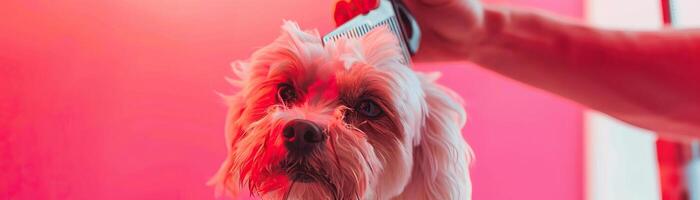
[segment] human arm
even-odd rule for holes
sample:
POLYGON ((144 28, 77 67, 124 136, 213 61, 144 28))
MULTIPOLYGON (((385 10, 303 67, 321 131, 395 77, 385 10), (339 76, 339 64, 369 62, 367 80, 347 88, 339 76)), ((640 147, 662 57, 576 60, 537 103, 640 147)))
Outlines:
POLYGON ((700 30, 663 30, 650 32, 609 30, 599 29, 550 15, 529 11, 490 6, 481 6, 477 1, 455 0, 443 0, 430 3, 414 1, 408 3, 425 33, 417 59, 425 61, 469 60, 486 68, 516 80, 564 97, 632 124, 672 136, 689 136, 698 137, 700 133, 700 30))

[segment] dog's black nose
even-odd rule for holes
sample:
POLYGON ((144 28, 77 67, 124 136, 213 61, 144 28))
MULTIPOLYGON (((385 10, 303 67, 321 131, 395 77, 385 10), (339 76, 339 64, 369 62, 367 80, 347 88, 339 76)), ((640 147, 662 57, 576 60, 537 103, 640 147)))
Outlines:
POLYGON ((326 139, 321 129, 314 123, 310 121, 298 119, 288 122, 283 130, 283 134, 285 141, 285 145, 288 150, 293 153, 298 153, 302 154, 310 152, 317 146, 326 139))

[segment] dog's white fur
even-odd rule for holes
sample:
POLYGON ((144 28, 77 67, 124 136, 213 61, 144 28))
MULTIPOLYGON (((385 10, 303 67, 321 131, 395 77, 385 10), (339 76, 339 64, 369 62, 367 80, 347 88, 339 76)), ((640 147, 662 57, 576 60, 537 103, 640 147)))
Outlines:
POLYGON ((401 54, 396 38, 384 27, 377 28, 360 39, 343 39, 323 45, 317 31, 302 31, 294 22, 284 22, 282 35, 271 44, 255 52, 249 61, 233 63, 233 67, 236 77, 229 81, 241 89, 237 94, 225 98, 230 106, 226 124, 226 140, 228 156, 210 183, 235 196, 243 186, 264 199, 281 199, 286 196, 290 199, 471 199, 471 186, 468 169, 472 156, 471 150, 459 132, 467 119, 456 93, 434 82, 440 75, 415 72, 400 62, 401 54), (279 135, 285 123, 294 119, 307 119, 322 126, 329 139, 324 142, 322 151, 314 152, 308 162, 309 167, 323 172, 326 182, 295 183, 277 165, 288 155, 279 135), (373 98, 383 110, 383 116, 376 119, 360 119, 353 122, 346 122, 347 112, 353 112, 353 106, 347 103, 355 98, 373 98), (291 83, 299 92, 302 100, 292 105, 280 104, 277 88, 280 83, 291 83))

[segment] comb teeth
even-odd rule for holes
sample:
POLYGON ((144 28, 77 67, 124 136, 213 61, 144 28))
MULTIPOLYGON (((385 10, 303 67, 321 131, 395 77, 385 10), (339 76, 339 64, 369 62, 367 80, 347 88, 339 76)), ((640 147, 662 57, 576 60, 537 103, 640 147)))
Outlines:
POLYGON ((384 25, 386 25, 396 38, 401 48, 401 51, 403 55, 403 59, 401 59, 401 63, 407 65, 411 63, 411 57, 406 42, 401 42, 403 39, 403 34, 398 20, 394 12, 392 11, 390 2, 382 1, 379 8, 370 12, 368 15, 362 16, 357 16, 323 37, 323 42, 326 43, 345 37, 346 38, 360 38, 375 28, 384 25))

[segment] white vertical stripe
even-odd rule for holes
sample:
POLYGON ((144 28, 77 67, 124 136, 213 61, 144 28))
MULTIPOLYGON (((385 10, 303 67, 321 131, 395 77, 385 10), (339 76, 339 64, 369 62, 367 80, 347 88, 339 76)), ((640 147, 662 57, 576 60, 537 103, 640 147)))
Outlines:
MULTIPOLYGON (((662 14, 660 4, 661 4, 660 0, 587 0, 585 6, 586 19, 589 23, 599 27, 633 29, 657 29, 662 26, 663 22, 662 14)), ((692 1, 699 1, 697 0, 689 0, 692 1)))
MULTIPOLYGON (((680 28, 696 28, 700 27, 700 0, 672 0, 671 2, 673 25, 680 28)), ((685 178, 688 189, 690 200, 700 200, 700 159, 698 141, 693 142, 692 160, 687 165, 685 169, 685 178)))
POLYGON ((700 0, 671 0, 671 8, 673 9, 672 13, 672 17, 674 26, 679 27, 700 27, 700 0))
MULTIPOLYGON (((660 188, 655 143, 656 137, 653 133, 627 125, 604 115, 592 111, 586 113, 585 149, 586 177, 586 194, 588 200, 660 200, 660 188)), ((589 23, 595 26, 608 28, 641 29, 658 29, 662 24, 662 16, 659 0, 586 0, 586 16, 589 23)))
POLYGON ((647 131, 627 125, 600 113, 588 112, 586 116, 586 158, 588 200, 660 200, 660 190, 655 143, 656 137, 652 132, 647 131))

